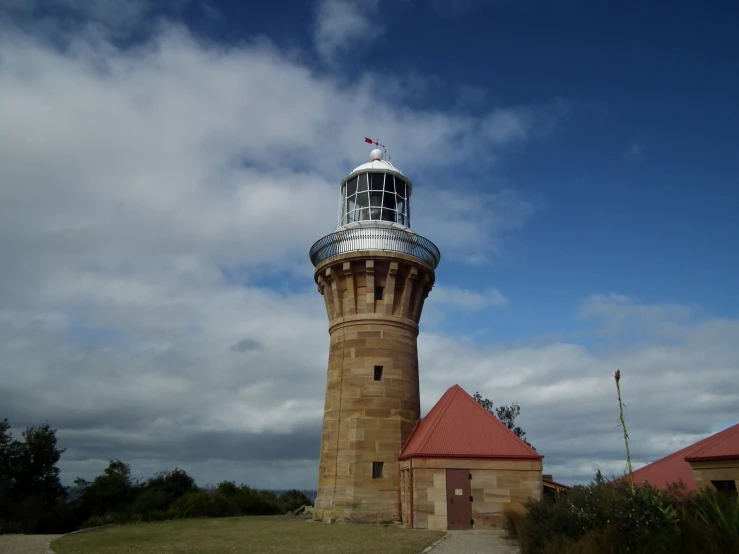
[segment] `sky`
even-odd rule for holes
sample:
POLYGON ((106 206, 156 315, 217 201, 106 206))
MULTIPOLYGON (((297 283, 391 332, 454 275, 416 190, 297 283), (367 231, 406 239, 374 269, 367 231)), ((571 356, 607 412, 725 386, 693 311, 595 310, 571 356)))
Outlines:
POLYGON ((63 483, 98 475, 111 459, 125 460, 139 477, 180 466, 204 485, 229 480, 258 487, 313 489, 316 485, 329 339, 323 299, 315 288, 309 246, 335 228, 340 181, 369 156, 365 135, 386 144, 392 160, 414 182, 413 229, 438 245, 443 257, 422 317, 419 350, 422 413, 455 383, 502 404, 520 404, 520 424, 544 459, 544 472, 569 485, 625 471, 625 457, 613 373, 619 368, 635 469, 739 421, 738 159, 737 3, 553 0, 328 0, 260 3, 172 0, 0 0, 0 416, 9 418, 15 433, 48 420, 66 451, 60 464, 63 483))

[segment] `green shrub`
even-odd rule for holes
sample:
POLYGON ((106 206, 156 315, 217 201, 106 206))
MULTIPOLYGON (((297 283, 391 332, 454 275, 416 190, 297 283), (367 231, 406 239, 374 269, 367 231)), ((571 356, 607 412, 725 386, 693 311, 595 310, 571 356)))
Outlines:
POLYGON ((159 473, 147 481, 144 487, 144 491, 156 491, 162 495, 165 499, 165 504, 168 505, 189 493, 197 491, 198 489, 193 478, 191 477, 183 470, 177 468, 169 472, 159 473))
POLYGON ((607 484, 595 484, 585 487, 575 487, 555 503, 550 500, 529 501, 524 525, 518 525, 511 516, 504 515, 504 522, 510 534, 518 532, 523 554, 619 554, 623 553, 646 554, 685 554, 699 552, 707 554, 739 552, 739 500, 721 495, 709 490, 688 495, 674 487, 663 491, 648 487, 639 487, 632 493, 624 482, 607 484))
POLYGON ((133 513, 137 515, 145 516, 149 513, 166 509, 168 506, 167 498, 164 492, 160 490, 150 489, 144 489, 137 497, 133 504, 133 513))
POLYGON ((684 515, 681 525, 681 532, 686 543, 710 545, 710 552, 739 552, 739 497, 732 497, 718 493, 712 489, 705 489, 691 496, 683 509, 684 515))
POLYGON ((292 489, 284 493, 277 498, 278 503, 282 512, 283 513, 292 512, 304 505, 312 505, 312 502, 305 494, 298 490, 292 489))
POLYGON ((191 492, 180 498, 173 504, 172 509, 182 517, 186 518, 191 517, 205 517, 210 515, 210 495, 204 491, 191 492))
POLYGON ((622 545, 623 551, 654 554, 669 552, 679 535, 679 529, 669 501, 658 491, 649 487, 638 488, 633 495, 626 485, 606 484, 573 488, 555 503, 549 500, 527 502, 526 531, 521 539, 523 554, 544 554, 556 546, 560 552, 577 551, 588 552, 587 548, 596 548, 599 543, 622 545))

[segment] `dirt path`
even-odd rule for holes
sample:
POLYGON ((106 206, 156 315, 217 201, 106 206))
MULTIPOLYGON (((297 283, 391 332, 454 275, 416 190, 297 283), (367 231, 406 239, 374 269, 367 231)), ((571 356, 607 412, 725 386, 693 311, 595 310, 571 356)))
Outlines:
POLYGON ((519 549, 515 541, 506 539, 504 531, 493 530, 489 531, 450 531, 445 539, 429 552, 429 554, 519 554, 519 549))
POLYGON ((49 546, 51 541, 59 537, 61 535, 0 535, 0 554, 48 554, 53 552, 49 546))

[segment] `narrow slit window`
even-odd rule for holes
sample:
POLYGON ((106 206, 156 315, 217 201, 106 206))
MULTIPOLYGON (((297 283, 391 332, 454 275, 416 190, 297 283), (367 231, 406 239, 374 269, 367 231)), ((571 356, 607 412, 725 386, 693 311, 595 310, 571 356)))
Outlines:
POLYGON ((382 300, 383 298, 384 287, 375 287, 375 300, 382 300))
POLYGON ((372 471, 372 478, 375 479, 381 479, 383 476, 383 468, 384 462, 373 462, 372 471))
POLYGON ((383 367, 384 366, 374 366, 374 379, 375 381, 379 381, 382 379, 383 367))

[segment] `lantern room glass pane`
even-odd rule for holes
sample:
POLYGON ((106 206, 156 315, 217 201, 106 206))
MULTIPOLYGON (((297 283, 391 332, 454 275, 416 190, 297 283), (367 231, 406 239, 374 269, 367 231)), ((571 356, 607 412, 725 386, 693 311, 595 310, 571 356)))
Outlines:
POLYGON ((395 189, 394 178, 392 174, 388 173, 385 178, 385 192, 395 194, 395 189))
MULTIPOLYGON (((368 192, 359 192, 356 196, 356 201, 357 211, 355 217, 355 221, 364 221, 370 219, 369 214, 369 196, 368 192)), ((361 179, 360 181, 360 187, 361 185, 361 179)))
POLYGON ((370 191, 370 205, 373 207, 381 207, 382 203, 383 191, 370 191))
POLYGON ((399 213, 405 215, 405 211, 406 203, 405 199, 399 198, 397 200, 397 204, 396 209, 399 213))
POLYGON ((355 177, 346 182, 346 197, 349 197, 355 194, 357 190, 357 177, 355 177))
POLYGON ((398 195, 404 198, 407 198, 406 191, 406 185, 405 181, 400 178, 396 176, 395 180, 396 192, 398 195))
POLYGON ((383 173, 369 173, 370 179, 370 189, 373 190, 379 191, 383 190, 384 176, 386 175, 383 173))
POLYGON ((386 190, 384 195, 382 204, 384 208, 394 210, 396 209, 396 195, 386 190))
POLYGON ((356 196, 354 196, 347 200, 347 218, 346 223, 349 223, 355 221, 356 196))
POLYGON ((356 194, 356 205, 361 208, 364 207, 368 207, 369 205, 369 196, 367 192, 361 192, 356 194))
POLYGON ((358 192, 363 192, 368 190, 368 175, 366 174, 362 174, 358 176, 358 189, 357 187, 358 192))
POLYGON ((370 216, 372 220, 381 220, 381 209, 383 193, 382 190, 372 190, 369 192, 370 198, 370 216))

